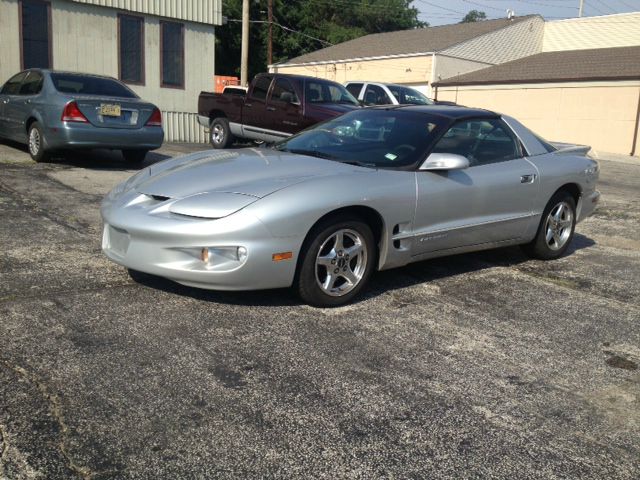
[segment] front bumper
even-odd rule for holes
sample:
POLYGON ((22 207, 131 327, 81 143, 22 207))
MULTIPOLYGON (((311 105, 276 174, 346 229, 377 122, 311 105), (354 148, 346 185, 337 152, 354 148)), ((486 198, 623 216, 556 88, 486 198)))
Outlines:
POLYGON ((68 122, 59 127, 48 128, 45 135, 47 149, 66 148, 77 149, 92 148, 125 149, 138 149, 151 150, 159 148, 163 144, 164 134, 162 127, 154 126, 135 129, 115 128, 101 128, 89 124, 68 122))
POLYGON ((213 220, 183 216, 170 213, 157 201, 134 192, 125 194, 117 200, 107 197, 103 203, 101 211, 104 222, 102 249, 105 255, 114 262, 131 269, 164 277, 179 283, 200 288, 219 290, 251 290, 288 287, 292 284, 301 238, 275 238, 257 218, 241 210, 227 217, 213 220), (246 248, 248 256, 242 261, 214 260, 212 264, 206 264, 199 256, 203 247, 220 249, 239 246, 246 248), (273 253, 293 251, 293 258, 287 261, 273 262, 272 257, 273 253))

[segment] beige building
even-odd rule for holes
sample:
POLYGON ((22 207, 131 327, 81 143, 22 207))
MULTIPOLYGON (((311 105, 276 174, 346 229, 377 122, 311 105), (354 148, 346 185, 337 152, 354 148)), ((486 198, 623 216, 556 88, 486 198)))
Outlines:
POLYGON ((538 15, 478 22, 373 34, 315 51, 269 67, 271 72, 303 74, 325 78, 343 83, 347 81, 360 80, 399 83, 415 87, 428 94, 432 93, 431 85, 438 80, 527 56, 542 51, 544 20, 538 15))
POLYGON ((484 108, 512 115, 544 137, 553 140, 591 145, 595 152, 608 152, 626 155, 640 155, 640 13, 549 22, 546 27, 542 53, 440 81, 436 85, 435 97, 439 100, 449 100, 464 105, 484 108), (602 48, 587 48, 596 45, 602 48))
POLYGON ((215 26, 222 23, 221 0, 0 0, 0 43, 2 47, 0 58, 0 85, 23 68, 38 67, 108 75, 122 80, 141 97, 158 105, 162 112, 166 141, 207 141, 204 131, 197 123, 197 99, 200 91, 214 89, 215 26))

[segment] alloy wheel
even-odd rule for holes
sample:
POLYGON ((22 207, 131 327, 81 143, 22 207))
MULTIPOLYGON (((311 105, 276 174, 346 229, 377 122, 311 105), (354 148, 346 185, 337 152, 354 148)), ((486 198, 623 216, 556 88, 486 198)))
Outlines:
POLYGON ((340 229, 325 239, 320 248, 316 260, 316 282, 324 293, 335 297, 345 295, 354 289, 360 282, 365 274, 368 253, 364 238, 357 231, 349 229, 340 229))
POLYGON ((40 150, 41 144, 41 139, 40 134, 37 128, 32 128, 29 133, 29 138, 28 145, 29 151, 32 156, 37 156, 40 150))
POLYGON ((546 220, 545 227, 545 237, 548 247, 552 250, 556 251, 561 249, 567 242, 571 235, 574 215, 571 206, 563 200, 552 208, 546 220))
POLYGON ((211 133, 212 141, 217 144, 223 143, 225 134, 224 128, 221 125, 217 123, 213 125, 211 133))

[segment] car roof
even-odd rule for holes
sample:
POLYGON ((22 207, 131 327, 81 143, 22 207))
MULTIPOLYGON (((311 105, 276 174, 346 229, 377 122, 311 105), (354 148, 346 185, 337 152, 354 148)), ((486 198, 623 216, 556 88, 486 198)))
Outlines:
POLYGON ((432 114, 452 119, 479 118, 496 118, 501 116, 495 112, 483 109, 459 106, 443 105, 436 105, 400 105, 392 106, 392 105, 368 107, 368 108, 379 109, 400 109, 415 112, 432 114))
POLYGON ((104 75, 89 73, 73 71, 56 70, 48 69, 41 69, 43 68, 38 69, 34 68, 33 70, 38 70, 44 73, 54 74, 75 75, 81 76, 101 78, 113 80, 117 80, 116 78, 106 75, 104 75))

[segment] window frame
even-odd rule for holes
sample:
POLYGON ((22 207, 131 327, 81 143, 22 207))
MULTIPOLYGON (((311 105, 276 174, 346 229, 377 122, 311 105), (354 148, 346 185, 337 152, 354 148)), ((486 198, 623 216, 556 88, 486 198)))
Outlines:
POLYGON ((394 96, 392 94, 390 98, 390 94, 383 86, 373 83, 368 83, 364 91, 363 96, 363 101, 367 106, 378 105, 394 105, 392 97, 394 96), (371 89, 375 94, 375 89, 378 89, 386 96, 388 103, 375 103, 367 104, 366 102, 367 92, 371 89))
POLYGON ((289 105, 287 104, 296 105, 300 105, 301 103, 297 92, 292 82, 288 78, 284 77, 275 77, 273 80, 269 90, 268 101, 271 102, 277 103, 281 105, 289 105), (280 98, 274 98, 274 92, 277 86, 278 82, 286 82, 291 92, 293 93, 295 100, 294 102, 288 102, 280 100, 280 98))
MULTIPOLYGON (((141 16, 121 13, 118 13, 117 32, 118 67, 118 80, 126 84, 132 85, 145 86, 146 84, 146 80, 145 33, 145 17, 141 16), (141 80, 138 82, 129 81, 122 78, 122 70, 121 47, 120 43, 121 39, 122 18, 125 17, 130 18, 140 22, 140 34, 141 56, 140 60, 141 62, 141 80)), ((183 51, 184 49, 184 42, 183 44, 183 51)), ((184 66, 184 59, 183 61, 183 68, 184 66)))
POLYGON ((160 88, 168 88, 185 90, 186 76, 185 51, 185 24, 181 22, 168 21, 164 20, 159 20, 160 28, 160 43, 159 47, 160 63, 160 88), (163 54, 164 38, 165 34, 164 30, 166 24, 174 24, 180 26, 181 40, 181 52, 180 52, 182 63, 182 81, 181 85, 164 84, 164 75, 163 54))
POLYGON ((51 0, 19 0, 19 7, 18 11, 19 15, 19 42, 20 62, 21 70, 28 70, 32 68, 42 68, 53 69, 52 27, 51 4, 51 0), (25 3, 38 4, 42 4, 46 6, 47 18, 47 36, 48 50, 47 54, 48 58, 48 67, 39 67, 25 66, 24 59, 24 43, 23 20, 23 7, 25 3))
POLYGON ((515 158, 505 159, 499 159, 487 162, 472 164, 467 168, 473 168, 522 159, 526 156, 521 142, 518 136, 502 118, 503 117, 483 117, 463 118, 454 120, 435 141, 429 152, 431 154, 438 144, 451 129, 461 124, 473 122, 481 122, 483 121, 490 122, 494 121, 498 123, 515 144, 516 154, 515 158))
POLYGON ((22 84, 28 75, 29 70, 19 72, 8 79, 0 88, 0 94, 5 95, 18 96, 22 84), (17 84, 17 89, 16 93, 3 92, 8 83, 12 81, 15 77, 20 77, 21 75, 23 76, 17 84))
POLYGON ((44 76, 41 71, 35 69, 33 70, 29 70, 26 77, 22 81, 20 85, 18 95, 23 96, 32 96, 39 95, 42 91, 44 84, 44 76), (22 90, 27 81, 32 75, 36 75, 40 78, 38 79, 39 85, 39 89, 35 92, 27 93, 23 93, 22 90))
POLYGON ((276 76, 272 74, 265 74, 253 80, 250 95, 247 96, 252 100, 258 101, 266 103, 268 99, 270 99, 271 94, 276 76), (268 85, 266 89, 264 98, 258 97, 255 96, 255 89, 259 82, 264 79, 269 79, 268 85))

